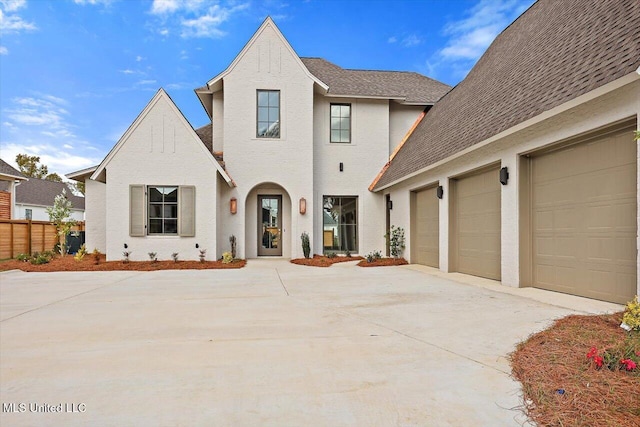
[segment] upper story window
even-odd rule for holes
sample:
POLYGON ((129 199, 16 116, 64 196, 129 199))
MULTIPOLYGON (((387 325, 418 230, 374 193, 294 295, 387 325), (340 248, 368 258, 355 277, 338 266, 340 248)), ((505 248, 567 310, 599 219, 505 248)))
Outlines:
POLYGON ((330 104, 330 143, 351 143, 351 104, 330 104))
POLYGON ((257 90, 257 138, 280 138, 280 90, 257 90))

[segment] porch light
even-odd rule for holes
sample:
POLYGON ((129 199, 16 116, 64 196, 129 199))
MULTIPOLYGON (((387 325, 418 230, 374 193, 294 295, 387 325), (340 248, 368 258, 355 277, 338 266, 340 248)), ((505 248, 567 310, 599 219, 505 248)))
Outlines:
POLYGON ((307 214, 306 213, 306 208, 307 210, 306 204, 306 200, 304 197, 299 199, 299 211, 301 215, 307 214))
POLYGON ((237 199, 234 197, 233 196, 230 200, 230 213, 235 215, 237 212, 237 199))
POLYGON ((437 197, 438 199, 442 199, 443 197, 443 188, 442 186, 438 186, 436 192, 437 197))
POLYGON ((392 200, 388 200, 387 203, 387 208, 388 210, 392 210, 393 208, 393 202, 392 200))
POLYGON ((509 177, 508 168, 506 167, 504 167, 500 169, 500 183, 503 185, 507 185, 509 177))

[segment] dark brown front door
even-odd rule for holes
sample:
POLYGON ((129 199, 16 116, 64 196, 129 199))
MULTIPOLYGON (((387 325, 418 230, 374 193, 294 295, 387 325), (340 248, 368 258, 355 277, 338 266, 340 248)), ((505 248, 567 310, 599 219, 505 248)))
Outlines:
POLYGON ((282 256, 282 235, 281 231, 282 225, 282 196, 276 195, 258 195, 258 256, 282 256))

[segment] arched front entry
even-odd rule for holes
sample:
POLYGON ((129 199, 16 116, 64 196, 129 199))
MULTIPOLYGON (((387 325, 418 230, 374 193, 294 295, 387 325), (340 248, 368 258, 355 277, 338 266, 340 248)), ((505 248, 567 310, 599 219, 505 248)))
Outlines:
POLYGON ((254 187, 247 196, 245 214, 245 236, 246 258, 253 258, 265 256, 279 256, 291 258, 291 199, 287 191, 280 185, 273 183, 263 183, 254 187))

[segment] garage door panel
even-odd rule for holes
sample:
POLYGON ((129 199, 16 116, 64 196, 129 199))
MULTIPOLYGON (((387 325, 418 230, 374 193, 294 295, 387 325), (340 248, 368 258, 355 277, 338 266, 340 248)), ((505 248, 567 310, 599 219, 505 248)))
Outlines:
POLYGON ((531 180, 532 262, 533 286, 621 303, 632 298, 636 290, 636 255, 637 205, 636 196, 637 166, 636 145, 629 131, 578 144, 531 158, 531 180))
POLYGON ((436 187, 417 192, 415 196, 415 216, 414 224, 415 230, 413 246, 415 248, 412 254, 413 262, 438 268, 439 264, 439 200, 436 195, 436 187))
POLYGON ((455 264, 457 271, 468 274, 499 280, 501 271, 500 240, 501 223, 500 218, 501 194, 498 169, 493 169, 455 180, 454 203, 453 211, 455 226, 452 238, 456 239, 455 264))

